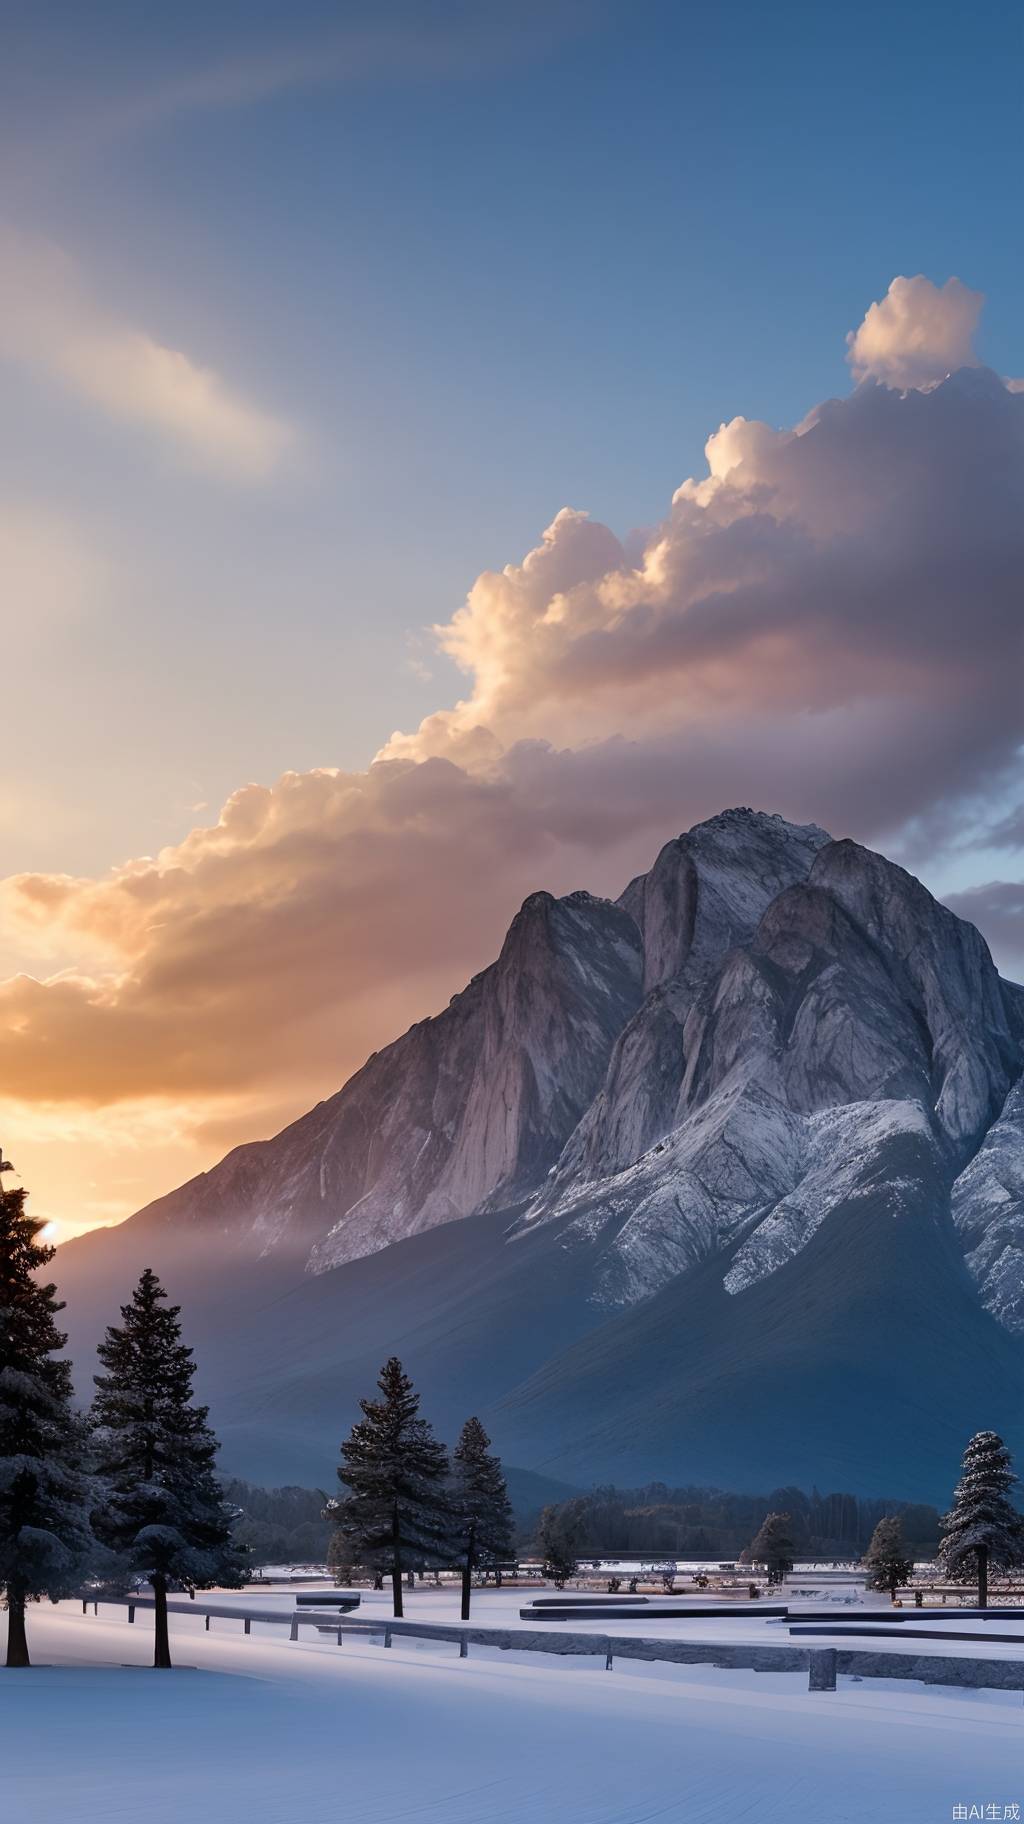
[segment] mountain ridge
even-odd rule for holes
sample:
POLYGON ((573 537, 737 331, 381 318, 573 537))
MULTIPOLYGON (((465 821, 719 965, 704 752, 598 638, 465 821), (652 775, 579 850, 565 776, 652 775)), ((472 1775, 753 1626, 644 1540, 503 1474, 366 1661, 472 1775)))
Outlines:
MULTIPOLYGON (((968 1420, 991 1386, 976 1366, 997 1361, 1005 1390, 1024 1390, 1024 995, 999 977, 982 937, 896 864, 850 840, 740 807, 673 838, 615 902, 585 893, 527 896, 497 958, 440 1012, 371 1057, 342 1089, 270 1140, 249 1143, 116 1229, 63 1246, 57 1261, 76 1339, 108 1317, 116 1276, 149 1255, 193 1316, 213 1414, 242 1453, 231 1466, 267 1476, 259 1454, 325 1429, 328 1389, 347 1410, 372 1362, 396 1346, 445 1411, 478 1404, 521 1466, 578 1483, 589 1471, 579 1440, 590 1440, 593 1473, 721 1479, 729 1463, 780 1483, 814 1475, 805 1444, 845 1460, 866 1493, 862 1427, 877 1390, 865 1329, 894 1348, 893 1274, 911 1319, 897 1353, 918 1427, 936 1327, 948 1322, 963 1345, 955 1407, 968 1420), (775 1426, 777 1474, 759 1441, 774 1375, 798 1417, 775 1426), (645 1418, 646 1350, 657 1365, 659 1422, 645 1418), (825 1384, 842 1423, 833 1437, 818 1405, 825 1384), (683 1327, 673 1344, 661 1312, 683 1327)), ((912 1493, 931 1498, 945 1420, 935 1416, 908 1466, 912 1493)))

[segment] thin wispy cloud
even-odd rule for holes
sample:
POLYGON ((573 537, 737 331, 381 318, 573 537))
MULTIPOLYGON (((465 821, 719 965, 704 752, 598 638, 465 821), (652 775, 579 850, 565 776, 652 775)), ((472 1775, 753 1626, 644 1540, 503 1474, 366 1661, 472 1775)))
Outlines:
POLYGON ((468 80, 540 59, 568 40, 601 30, 608 10, 601 0, 524 0, 512 9, 484 8, 452 0, 424 15, 421 9, 379 4, 364 23, 356 19, 316 29, 298 19, 287 33, 251 32, 225 51, 212 16, 205 31, 189 43, 180 33, 168 43, 163 63, 171 72, 152 82, 143 72, 153 61, 143 45, 138 79, 118 85, 102 74, 95 84, 83 79, 79 62, 71 90, 30 149, 23 141, 18 151, 35 180, 65 176, 68 159, 83 160, 192 116, 248 108, 303 91, 342 90, 369 83, 431 83, 468 80))
POLYGON ((173 448, 191 464, 233 480, 261 482, 272 474, 296 439, 291 426, 250 400, 211 367, 110 311, 93 293, 77 264, 56 246, 8 231, 0 233, 0 287, 4 304, 0 316, 0 358, 29 367, 99 409, 106 417, 137 427, 173 448))

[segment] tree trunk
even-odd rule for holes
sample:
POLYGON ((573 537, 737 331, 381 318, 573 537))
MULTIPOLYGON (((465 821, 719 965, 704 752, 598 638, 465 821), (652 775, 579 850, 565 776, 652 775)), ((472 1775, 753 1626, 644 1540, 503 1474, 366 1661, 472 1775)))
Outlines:
POLYGON ((154 1669, 171 1669, 172 1663, 170 1655, 166 1580, 161 1576, 157 1575, 151 1578, 155 1601, 154 1669))
POLYGON ((402 1581, 401 1548, 398 1508, 396 1503, 393 1510, 392 1537, 392 1570, 393 1612, 396 1619, 404 1616, 402 1581))
POLYGON ((8 1632, 6 1665, 10 1668, 27 1667, 31 1665, 27 1641, 25 1622, 25 1597, 8 1594, 8 1632))
POLYGON ((464 1622, 470 1619, 471 1592, 471 1586, 475 1541, 475 1527, 470 1526, 466 1552, 462 1573, 462 1591, 461 1618, 464 1622))
POLYGON ((977 1550, 978 1572, 978 1606, 983 1609, 987 1608, 988 1590, 988 1546, 979 1546, 977 1550))

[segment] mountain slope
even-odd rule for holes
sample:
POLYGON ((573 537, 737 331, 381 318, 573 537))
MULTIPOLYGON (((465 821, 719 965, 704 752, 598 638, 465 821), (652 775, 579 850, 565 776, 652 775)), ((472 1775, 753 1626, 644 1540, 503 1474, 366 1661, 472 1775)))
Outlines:
POLYGON ((666 1477, 750 1488, 766 1477, 778 1484, 838 1486, 860 1492, 891 1486, 934 1500, 946 1498, 963 1443, 985 1416, 1008 1437, 1021 1442, 1022 1356, 1012 1339, 980 1308, 948 1220, 933 1151, 920 1136, 893 1135, 857 1173, 849 1190, 799 1253, 780 1269, 731 1296, 717 1258, 556 1355, 486 1416, 514 1460, 528 1447, 535 1467, 632 1485, 658 1461, 666 1477), (894 1221, 890 1185, 900 1181, 902 1212, 894 1221))
POLYGON ((513 922, 499 958, 434 1018, 417 1023, 402 1038, 373 1056, 342 1090, 271 1140, 238 1147, 219 1165, 131 1218, 131 1227, 193 1235, 198 1225, 242 1259, 278 1254, 319 1271, 492 1203, 513 1199, 548 1170, 601 1082, 613 1040, 639 1001, 642 955, 633 920, 614 906, 581 891, 558 901, 545 892, 530 896, 513 922))

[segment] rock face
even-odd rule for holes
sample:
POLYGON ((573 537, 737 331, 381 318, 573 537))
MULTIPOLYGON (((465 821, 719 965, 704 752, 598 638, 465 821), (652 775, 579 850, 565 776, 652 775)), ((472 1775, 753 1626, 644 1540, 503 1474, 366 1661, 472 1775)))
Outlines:
MULTIPOLYGON (((602 1091, 566 1147, 553 1178, 527 1210, 523 1226, 570 1217, 569 1236, 604 1239, 599 1296, 609 1304, 627 1303, 658 1289, 673 1273, 744 1236, 723 1283, 736 1293, 793 1257, 836 1204, 848 1201, 852 1176, 867 1172, 891 1132, 925 1136, 952 1180, 1001 1107, 1020 1060, 1019 1015, 978 933, 939 904, 906 872, 853 842, 829 842, 818 830, 780 830, 774 867, 764 864, 772 820, 728 813, 664 850, 650 876, 628 888, 621 905, 656 904, 654 986, 615 1047, 602 1091), (713 855, 713 902, 726 939, 716 950, 712 921, 700 919, 703 854, 713 855), (689 940, 669 959, 664 906, 686 907, 689 940), (757 866, 751 881, 744 836, 753 823, 757 866)), ((892 1185, 893 1213, 898 1215, 900 1186, 892 1185)))
MULTIPOLYGON (((811 1411, 827 1383, 846 1418, 848 1485, 885 1493, 858 1455, 874 1386, 865 1356, 898 1330, 908 1410, 920 1429, 924 1364, 936 1362, 934 1328, 952 1326, 962 1352, 956 1392, 967 1423, 992 1384, 1024 1387, 1024 998, 998 976, 982 938, 900 868, 856 844, 761 813, 730 810, 670 842, 617 901, 533 894, 513 922, 499 958, 441 1012, 378 1054, 336 1095, 272 1140, 243 1148, 115 1231, 67 1245, 58 1258, 73 1331, 107 1320, 116 1270, 153 1258, 209 1330, 218 1373, 206 1391, 222 1424, 249 1440, 235 1464, 266 1478, 271 1436, 316 1434, 326 1384, 354 1400, 375 1359, 396 1347, 440 1400, 483 1406, 524 1467, 591 1478, 633 1464, 635 1475, 670 1475, 685 1437, 689 1479, 726 1472, 707 1426, 734 1423, 732 1485, 743 1487, 772 1378, 805 1413, 780 1439, 774 1482, 817 1475, 810 1445, 828 1454, 843 1428, 811 1411), (266 1420, 254 1426, 241 1383, 258 1333, 266 1420), (659 1425, 634 1404, 648 1358, 657 1362, 659 1425), (791 1382, 800 1338, 805 1390, 791 1382), (833 1382, 821 1369, 845 1339, 833 1382)), ((922 1464, 940 1457, 939 1418, 922 1443, 922 1464)), ((909 1462, 907 1494, 925 1486, 909 1462)))
POLYGON ((553 1164, 602 1081, 613 1042, 640 1000, 642 959, 639 935, 629 916, 606 901, 578 891, 558 901, 545 892, 530 896, 514 919, 497 962, 474 979, 438 1017, 424 1020, 370 1060, 340 1092, 272 1140, 236 1148, 221 1164, 133 1219, 170 1226, 212 1219, 247 1253, 299 1256, 312 1271, 324 1271, 428 1228, 525 1195, 553 1164))

